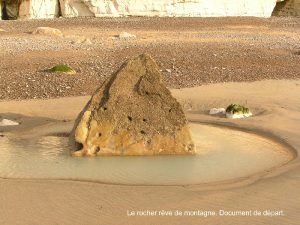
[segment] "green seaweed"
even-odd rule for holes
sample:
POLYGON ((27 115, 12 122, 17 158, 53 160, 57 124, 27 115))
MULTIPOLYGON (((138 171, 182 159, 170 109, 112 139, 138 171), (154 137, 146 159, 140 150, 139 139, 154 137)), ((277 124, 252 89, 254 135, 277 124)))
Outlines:
POLYGON ((66 65, 62 64, 58 65, 57 65, 47 70, 47 72, 56 73, 75 73, 75 71, 73 69, 66 65))
POLYGON ((242 113, 244 114, 249 113, 249 108, 245 107, 241 105, 235 104, 231 104, 226 108, 226 112, 229 113, 235 114, 237 113, 241 114, 242 113))

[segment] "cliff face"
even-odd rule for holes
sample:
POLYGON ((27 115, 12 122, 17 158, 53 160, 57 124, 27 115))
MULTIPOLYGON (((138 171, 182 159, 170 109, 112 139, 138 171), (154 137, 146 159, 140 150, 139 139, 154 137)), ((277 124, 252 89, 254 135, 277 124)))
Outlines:
MULTIPOLYGON (((59 16, 59 6, 63 17, 93 16, 98 17, 111 16, 109 17, 132 16, 155 16, 178 17, 209 17, 232 16, 245 16, 270 17, 276 4, 276 0, 20 0, 21 4, 19 4, 19 18, 53 18, 59 16)), ((6 0, 12 2, 17 0, 6 0)), ((12 4, 10 8, 16 7, 12 4)))
POLYGON ((59 4, 58 0, 24 0, 20 2, 19 13, 19 18, 22 19, 26 19, 45 18, 43 19, 53 18, 57 17, 59 13, 59 4))
MULTIPOLYGON (((276 3, 276 0, 234 0, 236 1, 228 0, 161 0, 126 0, 128 1, 120 0, 61 0, 61 5, 67 8, 69 7, 75 9, 74 11, 81 12, 87 9, 95 16, 126 16, 130 15, 137 16, 186 16, 207 17, 230 16, 248 16, 269 17, 271 14, 276 3)), ((65 11, 63 14, 70 17, 77 16, 76 12, 65 11)))
POLYGON ((300 0, 285 0, 287 1, 278 2, 274 10, 272 15, 277 16, 300 16, 300 0))

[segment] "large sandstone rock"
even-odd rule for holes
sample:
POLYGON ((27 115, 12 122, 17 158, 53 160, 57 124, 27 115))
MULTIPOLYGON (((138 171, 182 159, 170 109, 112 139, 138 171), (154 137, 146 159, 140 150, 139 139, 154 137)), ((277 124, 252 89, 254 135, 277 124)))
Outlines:
POLYGON ((146 155, 169 154, 189 154, 194 153, 194 146, 188 128, 184 113, 179 103, 172 97, 170 92, 163 83, 160 73, 156 64, 149 55, 141 55, 140 56, 128 61, 97 90, 79 116, 76 123, 70 138, 73 143, 77 143, 77 148, 82 149, 75 152, 75 155, 98 155, 102 156, 111 155, 146 155))

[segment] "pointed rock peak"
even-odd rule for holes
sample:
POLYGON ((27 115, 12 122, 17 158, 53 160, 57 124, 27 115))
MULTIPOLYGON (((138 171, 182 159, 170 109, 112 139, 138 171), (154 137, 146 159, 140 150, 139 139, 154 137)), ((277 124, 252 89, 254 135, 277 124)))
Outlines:
POLYGON ((194 146, 188 129, 187 122, 183 111, 180 105, 163 83, 161 75, 157 65, 149 55, 143 54, 124 63, 119 70, 103 83, 96 91, 88 103, 78 117, 71 136, 71 141, 81 148, 74 152, 75 155, 98 155, 102 156, 111 155, 147 155, 170 154, 190 154, 194 153, 194 146))

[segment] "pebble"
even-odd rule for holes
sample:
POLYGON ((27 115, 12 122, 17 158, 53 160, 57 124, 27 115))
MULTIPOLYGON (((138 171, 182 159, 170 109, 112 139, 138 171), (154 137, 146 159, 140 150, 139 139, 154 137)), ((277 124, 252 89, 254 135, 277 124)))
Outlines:
POLYGON ((221 114, 225 114, 226 111, 225 108, 212 108, 211 110, 210 108, 209 114, 212 115, 221 114))
POLYGON ((136 38, 136 35, 125 32, 123 32, 118 35, 119 39, 125 39, 136 38))

